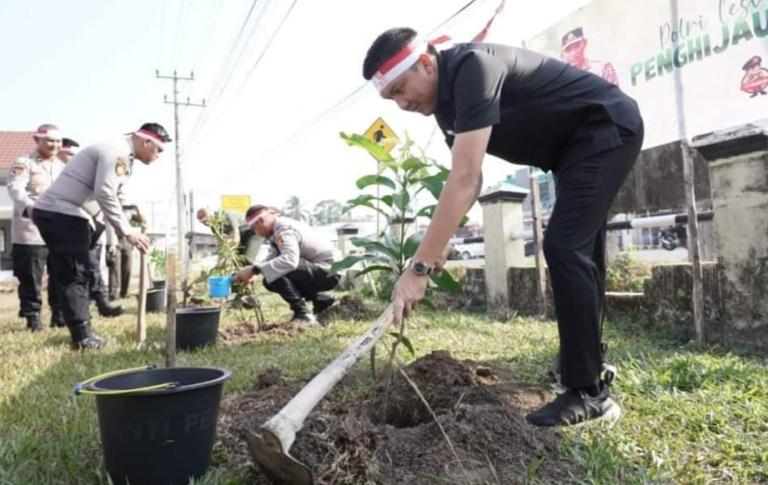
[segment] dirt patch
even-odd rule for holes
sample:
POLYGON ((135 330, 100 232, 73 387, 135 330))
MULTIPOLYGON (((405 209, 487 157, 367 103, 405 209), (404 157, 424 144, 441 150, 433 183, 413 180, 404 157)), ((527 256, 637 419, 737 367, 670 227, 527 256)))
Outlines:
POLYGON ((367 307, 361 298, 345 295, 336 303, 318 316, 319 322, 324 324, 336 320, 359 321, 370 320, 378 316, 376 310, 371 308, 367 307))
POLYGON ((267 323, 263 324, 259 327, 256 323, 248 322, 243 322, 235 325, 231 325, 219 331, 220 340, 226 345, 239 345, 250 342, 261 340, 268 337, 277 336, 283 336, 287 337, 308 331, 308 327, 289 323, 267 323))
MULTIPOLYGON (((415 383, 435 414, 440 426, 408 382, 398 372, 388 390, 384 378, 374 385, 365 385, 364 371, 349 376, 310 414, 290 450, 292 455, 309 466, 317 483, 332 484, 376 483, 381 484, 449 484, 520 483, 533 480, 548 483, 564 483, 578 475, 578 466, 558 456, 560 436, 553 430, 533 427, 526 422, 524 416, 550 399, 550 394, 545 390, 516 383, 500 370, 472 361, 458 361, 445 352, 435 352, 407 366, 404 371, 415 383), (384 407, 386 394, 388 405, 384 407)), ((256 382, 252 391, 228 398, 223 406, 220 424, 221 441, 216 443, 222 459, 231 468, 250 473, 253 483, 269 483, 259 470, 254 468, 243 435, 246 430, 256 428, 273 415, 303 387, 304 382, 286 382, 276 369, 271 369, 256 382)))

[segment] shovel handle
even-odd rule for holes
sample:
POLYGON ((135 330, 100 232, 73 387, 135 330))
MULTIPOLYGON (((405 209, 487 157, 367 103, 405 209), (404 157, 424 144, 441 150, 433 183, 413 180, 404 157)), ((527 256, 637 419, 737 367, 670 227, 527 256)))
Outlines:
POLYGON ((312 410, 357 361, 361 356, 369 351, 386 331, 393 321, 393 308, 391 303, 387 308, 369 328, 349 347, 330 364, 318 374, 274 416, 261 427, 272 432, 280 440, 283 450, 287 451, 294 441, 296 432, 301 429, 306 418, 312 410))

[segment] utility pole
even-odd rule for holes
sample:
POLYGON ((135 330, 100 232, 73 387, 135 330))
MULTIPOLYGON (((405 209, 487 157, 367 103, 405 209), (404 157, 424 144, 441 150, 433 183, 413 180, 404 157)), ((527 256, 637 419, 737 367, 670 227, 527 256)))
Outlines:
POLYGON ((204 98, 201 103, 192 103, 188 96, 185 102, 179 102, 178 97, 179 92, 178 87, 178 81, 194 81, 194 73, 191 71, 189 77, 178 76, 175 69, 172 76, 161 75, 158 69, 156 71, 156 79, 168 79, 173 81, 173 96, 170 102, 166 95, 163 100, 165 104, 173 104, 174 108, 174 122, 175 134, 174 138, 175 150, 176 183, 177 213, 177 255, 182 259, 181 263, 181 279, 182 289, 184 293, 183 304, 186 305, 187 293, 187 281, 188 259, 184 250, 184 213, 185 209, 184 198, 184 189, 182 176, 180 151, 179 128, 180 123, 179 116, 179 106, 206 107, 204 98))

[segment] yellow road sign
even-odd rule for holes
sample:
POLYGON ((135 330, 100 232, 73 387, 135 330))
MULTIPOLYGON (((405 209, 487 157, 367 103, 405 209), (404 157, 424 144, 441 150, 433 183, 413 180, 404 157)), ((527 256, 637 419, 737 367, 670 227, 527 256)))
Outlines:
POLYGON ((247 211, 251 204, 251 200, 249 195, 221 195, 221 210, 227 210, 243 214, 247 211))
POLYGON ((365 137, 379 144, 389 152, 394 148, 398 141, 398 137, 385 121, 379 116, 369 127, 364 134, 365 137))

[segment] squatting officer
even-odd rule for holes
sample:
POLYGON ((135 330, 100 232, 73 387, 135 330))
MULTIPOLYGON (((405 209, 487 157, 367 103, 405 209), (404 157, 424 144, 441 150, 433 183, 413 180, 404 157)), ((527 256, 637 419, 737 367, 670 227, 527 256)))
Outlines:
POLYGON ((293 321, 298 323, 316 324, 315 315, 324 311, 334 303, 334 297, 320 293, 335 288, 340 280, 338 275, 329 275, 330 268, 333 263, 333 246, 313 229, 295 220, 279 216, 277 211, 262 205, 253 205, 246 213, 246 223, 260 236, 270 244, 270 251, 265 261, 244 267, 236 276, 236 281, 247 282, 256 274, 263 274, 264 284, 267 289, 280 295, 289 305, 293 313, 293 321), (307 307, 306 301, 312 301, 314 314, 307 307))
POLYGON ((71 335, 73 349, 98 349, 105 341, 93 332, 90 325, 89 296, 90 265, 89 250, 104 228, 105 221, 113 226, 116 232, 140 250, 146 252, 149 248, 149 241, 147 237, 131 227, 123 212, 117 194, 132 172, 135 158, 148 165, 157 159, 169 137, 165 129, 157 123, 146 123, 138 130, 117 139, 89 146, 80 151, 66 166, 59 178, 35 203, 33 218, 52 254, 52 271, 60 284, 64 316, 71 335))

